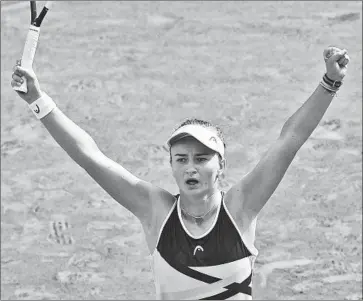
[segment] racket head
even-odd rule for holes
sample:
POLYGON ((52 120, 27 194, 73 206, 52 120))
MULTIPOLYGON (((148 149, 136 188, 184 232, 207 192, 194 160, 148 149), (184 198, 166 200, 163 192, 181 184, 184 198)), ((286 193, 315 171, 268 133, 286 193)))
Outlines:
POLYGON ((30 1, 30 5, 31 19, 31 23, 32 25, 35 20, 37 16, 36 1, 30 1))
POLYGON ((32 23, 32 25, 37 26, 35 27, 40 27, 41 24, 45 16, 50 8, 51 4, 51 1, 47 1, 40 13, 32 23))

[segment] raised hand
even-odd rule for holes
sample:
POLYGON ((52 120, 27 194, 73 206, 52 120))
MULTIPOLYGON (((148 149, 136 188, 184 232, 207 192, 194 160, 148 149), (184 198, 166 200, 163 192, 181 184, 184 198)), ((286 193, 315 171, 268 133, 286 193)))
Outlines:
POLYGON ((346 49, 340 49, 336 47, 329 47, 324 50, 323 54, 326 65, 326 71, 327 75, 331 80, 336 81, 342 81, 345 76, 347 72, 347 66, 350 60, 346 49))

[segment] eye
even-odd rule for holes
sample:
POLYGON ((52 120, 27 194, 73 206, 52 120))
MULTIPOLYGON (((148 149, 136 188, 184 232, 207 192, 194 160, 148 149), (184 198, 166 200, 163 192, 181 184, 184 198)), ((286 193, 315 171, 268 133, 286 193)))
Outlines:
POLYGON ((186 158, 179 158, 175 161, 182 163, 186 162, 186 158))
POLYGON ((197 162, 204 162, 208 160, 205 158, 197 158, 197 162))

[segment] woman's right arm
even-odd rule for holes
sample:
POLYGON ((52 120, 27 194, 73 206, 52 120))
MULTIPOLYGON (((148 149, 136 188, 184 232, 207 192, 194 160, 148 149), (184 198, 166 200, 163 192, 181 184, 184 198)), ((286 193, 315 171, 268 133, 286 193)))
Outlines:
MULTIPOLYGON (((152 217, 154 210, 152 200, 159 200, 168 199, 171 195, 167 192, 155 186, 136 177, 120 165, 104 155, 90 135, 71 120, 57 107, 40 120, 54 139, 78 165, 82 167, 106 192, 118 202, 130 211, 142 221, 147 221, 152 217)), ((20 97, 30 104, 40 98, 42 95, 37 78, 32 70, 25 70, 18 66, 14 68, 12 84, 13 87, 21 83, 21 77, 26 76, 28 91, 27 93, 17 92, 20 97)))

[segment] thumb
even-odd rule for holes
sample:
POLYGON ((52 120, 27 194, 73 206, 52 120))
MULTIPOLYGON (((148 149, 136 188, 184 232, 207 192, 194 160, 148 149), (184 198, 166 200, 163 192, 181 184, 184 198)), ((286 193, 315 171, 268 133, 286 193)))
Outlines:
POLYGON ((25 68, 20 66, 16 66, 14 72, 15 73, 22 77, 24 76, 27 80, 27 81, 31 81, 34 80, 34 75, 35 77, 34 71, 31 69, 25 68))

